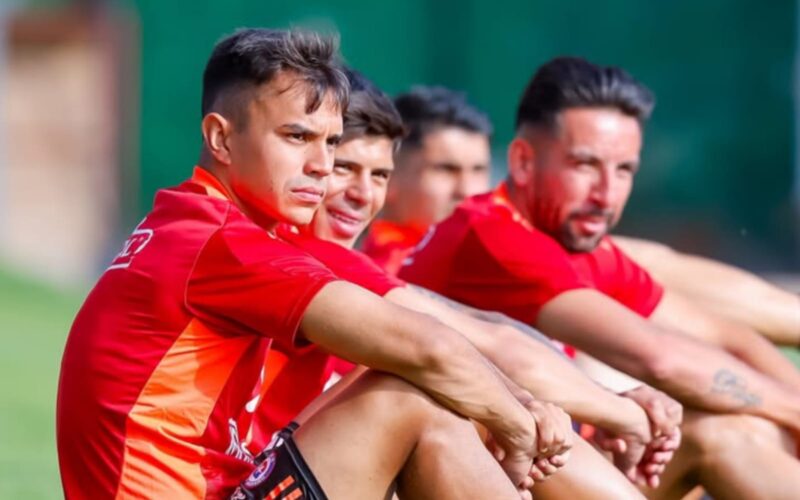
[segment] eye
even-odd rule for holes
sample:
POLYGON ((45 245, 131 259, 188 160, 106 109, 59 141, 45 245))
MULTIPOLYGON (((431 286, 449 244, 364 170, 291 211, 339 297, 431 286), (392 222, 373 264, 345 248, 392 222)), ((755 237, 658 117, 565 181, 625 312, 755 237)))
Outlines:
POLYGON ((353 169, 350 165, 339 163, 334 163, 334 172, 341 174, 348 173, 353 171, 353 169))
POLYGON ((383 181, 387 181, 390 179, 391 173, 390 171, 384 170, 379 170, 372 173, 373 177, 377 178, 383 181))
POLYGON ((306 136, 304 133, 300 132, 291 132, 286 134, 286 136, 291 142, 298 143, 298 144, 306 142, 306 136))
POLYGON ((332 136, 327 139, 326 143, 329 149, 334 149, 340 144, 341 140, 341 136, 332 136))

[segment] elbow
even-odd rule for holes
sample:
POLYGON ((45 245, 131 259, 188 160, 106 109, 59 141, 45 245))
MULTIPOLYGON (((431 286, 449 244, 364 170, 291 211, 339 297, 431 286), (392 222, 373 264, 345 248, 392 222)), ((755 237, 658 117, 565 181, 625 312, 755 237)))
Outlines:
POLYGON ((652 345, 638 356, 638 366, 630 372, 635 377, 647 383, 656 387, 662 387, 675 377, 679 364, 676 358, 677 356, 675 351, 666 349, 662 346, 652 345))
POLYGON ((446 367, 462 361, 462 354, 466 347, 470 347, 469 342, 459 334, 434 318, 430 317, 429 324, 427 330, 428 334, 419 348, 417 370, 436 372, 446 371, 446 367))

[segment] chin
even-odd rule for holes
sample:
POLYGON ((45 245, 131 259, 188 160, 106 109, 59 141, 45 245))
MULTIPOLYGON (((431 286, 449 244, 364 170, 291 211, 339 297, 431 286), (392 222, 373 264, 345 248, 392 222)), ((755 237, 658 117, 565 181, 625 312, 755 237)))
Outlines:
POLYGON ((298 226, 305 226, 311 223, 316 210, 304 208, 295 208, 289 210, 283 214, 286 222, 298 226))

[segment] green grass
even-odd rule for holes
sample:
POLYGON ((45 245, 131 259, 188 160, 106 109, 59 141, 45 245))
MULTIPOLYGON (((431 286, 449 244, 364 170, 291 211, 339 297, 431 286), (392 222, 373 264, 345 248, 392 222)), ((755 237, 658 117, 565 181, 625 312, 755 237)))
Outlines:
MULTIPOLYGON (((41 499, 62 497, 55 446, 55 420, 54 415, 57 384, 61 355, 70 324, 84 296, 84 292, 62 292, 33 281, 0 270, 0 329, 4 346, 0 351, 0 465, 0 498, 32 498, 41 499)), ((800 351, 783 349, 785 353, 800 367, 800 351)))
POLYGON ((55 421, 54 417, 57 383, 62 351, 69 327, 84 294, 59 292, 41 284, 4 272, 0 270, 0 330, 4 347, 0 351, 0 475, 0 498, 62 498, 55 446, 55 421))

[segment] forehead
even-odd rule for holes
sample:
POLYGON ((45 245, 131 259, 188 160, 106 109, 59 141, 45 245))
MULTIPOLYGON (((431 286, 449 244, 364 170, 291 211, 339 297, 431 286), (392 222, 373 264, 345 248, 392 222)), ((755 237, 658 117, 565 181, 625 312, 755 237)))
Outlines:
POLYGON ((394 141, 384 136, 368 136, 368 135, 351 139, 340 144, 336 149, 335 156, 337 160, 353 162, 368 168, 393 168, 394 141))
POLYGON ((307 111, 309 102, 312 96, 312 90, 309 84, 300 77, 290 72, 281 71, 271 81, 256 88, 249 106, 251 113, 258 115, 279 125, 286 123, 302 124, 313 130, 326 130, 331 127, 335 127, 335 133, 341 133, 341 129, 343 112, 333 92, 329 90, 324 95, 318 108, 310 112, 307 111))
POLYGON ((433 130, 424 137, 420 148, 423 155, 435 161, 449 161, 455 163, 478 164, 488 164, 490 157, 490 144, 489 139, 486 135, 456 127, 444 127, 433 130))
POLYGON ((641 148, 642 136, 641 126, 636 119, 614 108, 571 108, 558 113, 556 137, 559 142, 571 149, 586 149, 591 151, 623 156, 638 155, 641 148))

